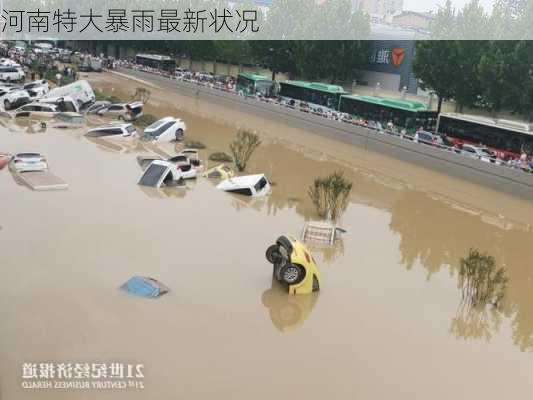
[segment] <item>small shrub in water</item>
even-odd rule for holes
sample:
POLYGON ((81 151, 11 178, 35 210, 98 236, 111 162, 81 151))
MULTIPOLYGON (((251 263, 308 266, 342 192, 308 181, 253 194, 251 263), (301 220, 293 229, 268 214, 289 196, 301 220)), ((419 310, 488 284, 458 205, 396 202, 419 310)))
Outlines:
POLYGON ((204 143, 197 141, 188 141, 185 143, 185 147, 192 149, 205 149, 206 147, 204 143))
POLYGON ((227 163, 233 162, 233 158, 229 155, 227 153, 221 152, 215 152, 210 155, 209 158, 210 161, 219 162, 229 162, 227 163))
POLYGON ((239 130, 236 136, 230 144, 230 148, 233 155, 234 162, 236 167, 238 171, 243 172, 246 168, 247 164, 253 153, 261 143, 258 135, 249 131, 245 130, 239 130))
POLYGON ((338 219, 347 206, 349 197, 353 184, 344 177, 342 172, 336 172, 324 178, 316 178, 313 183, 308 189, 308 194, 315 207, 318 214, 321 218, 328 218, 334 221, 338 219))
POLYGON ((142 115, 136 119, 134 123, 137 127, 141 128, 145 128, 158 120, 158 118, 151 114, 144 114, 142 115))

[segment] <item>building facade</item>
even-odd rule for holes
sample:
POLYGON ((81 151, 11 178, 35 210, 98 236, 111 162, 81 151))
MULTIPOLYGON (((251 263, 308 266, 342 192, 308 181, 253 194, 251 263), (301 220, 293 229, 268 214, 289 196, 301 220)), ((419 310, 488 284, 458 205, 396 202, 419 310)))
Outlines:
POLYGON ((374 87, 378 86, 384 90, 395 91, 400 91, 406 88, 407 92, 412 94, 416 94, 418 90, 418 81, 414 75, 413 70, 413 62, 416 46, 416 41, 412 40, 378 40, 372 42, 371 50, 368 65, 362 72, 364 84, 374 87))
POLYGON ((377 20, 385 20, 389 19, 394 15, 400 13, 403 9, 403 0, 352 0, 352 10, 361 10, 370 15, 372 19, 377 20))

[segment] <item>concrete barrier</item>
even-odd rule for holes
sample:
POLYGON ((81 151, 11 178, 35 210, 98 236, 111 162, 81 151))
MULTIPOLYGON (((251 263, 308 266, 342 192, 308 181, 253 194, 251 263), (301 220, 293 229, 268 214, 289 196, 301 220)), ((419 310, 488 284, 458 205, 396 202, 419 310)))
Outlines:
POLYGON ((282 106, 239 96, 234 94, 192 83, 173 80, 160 76, 138 71, 122 70, 121 72, 176 90, 178 93, 228 107, 236 107, 239 111, 270 119, 329 138, 337 140, 386 155, 497 190, 531 200, 533 199, 533 174, 485 162, 457 154, 453 152, 414 142, 367 128, 329 119, 323 117, 282 106))

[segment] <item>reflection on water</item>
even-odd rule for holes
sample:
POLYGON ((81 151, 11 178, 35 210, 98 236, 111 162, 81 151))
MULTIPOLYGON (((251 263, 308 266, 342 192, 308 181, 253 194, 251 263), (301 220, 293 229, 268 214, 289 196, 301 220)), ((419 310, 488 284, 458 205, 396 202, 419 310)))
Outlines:
POLYGON ((138 186, 143 193, 149 197, 156 199, 163 199, 172 198, 181 199, 185 197, 187 193, 191 190, 190 184, 188 181, 185 185, 181 186, 155 188, 139 185, 138 186))
POLYGON ((504 306, 508 279, 503 268, 497 269, 494 258, 472 249, 467 257, 461 259, 457 286, 461 293, 461 300, 456 315, 451 324, 451 332, 456 338, 471 339, 481 339, 490 340, 500 329, 504 310, 511 311, 504 306))
MULTIPOLYGON (((528 261, 532 258, 528 248, 533 241, 533 233, 528 225, 506 221, 502 218, 485 214, 478 209, 457 204, 453 207, 437 198, 412 190, 407 190, 392 204, 390 228, 400 236, 400 248, 403 263, 408 271, 418 262, 426 271, 428 280, 444 267, 459 280, 459 260, 473 247, 490 252, 499 264, 505 267, 509 280, 509 284, 506 293, 506 299, 501 306, 501 313, 512 318, 513 339, 522 350, 533 350, 533 303, 531 295, 533 291, 533 272, 528 261), (494 223, 495 219, 501 223, 494 223)), ((454 321, 452 331, 457 332, 459 337, 467 336, 476 337, 475 331, 482 337, 488 337, 482 331, 490 326, 497 328, 500 324, 486 322, 493 321, 499 310, 490 313, 490 319, 485 315, 486 311, 472 310, 468 307, 461 307, 454 321)))
POLYGON ((477 339, 489 341, 493 336, 498 333, 501 326, 504 315, 500 308, 492 307, 470 307, 462 302, 457 311, 456 315, 452 320, 450 331, 457 339, 477 339))
POLYGON ((285 333, 300 328, 311 313, 318 299, 319 292, 315 292, 305 295, 289 295, 286 288, 273 277, 271 288, 265 291, 261 298, 263 305, 268 309, 269 315, 274 326, 280 331, 285 333))
POLYGON ((321 262, 330 265, 334 264, 337 258, 342 257, 345 251, 344 242, 342 238, 338 238, 332 245, 318 245, 314 244, 306 243, 307 247, 314 253, 319 253, 321 257, 321 262))

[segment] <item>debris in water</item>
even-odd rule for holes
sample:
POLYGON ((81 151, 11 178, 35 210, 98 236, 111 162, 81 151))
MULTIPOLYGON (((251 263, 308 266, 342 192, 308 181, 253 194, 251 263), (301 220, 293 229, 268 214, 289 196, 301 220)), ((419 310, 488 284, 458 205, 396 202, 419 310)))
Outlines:
POLYGON ((303 241, 306 242, 332 245, 336 239, 338 239, 342 233, 347 233, 344 229, 337 227, 331 223, 325 222, 310 221, 305 224, 301 236, 303 241))
POLYGON ((150 298, 156 298, 161 296, 169 292, 169 288, 164 285, 158 281, 150 277, 146 277, 134 276, 121 286, 121 289, 129 293, 139 297, 150 298))

